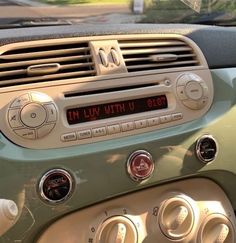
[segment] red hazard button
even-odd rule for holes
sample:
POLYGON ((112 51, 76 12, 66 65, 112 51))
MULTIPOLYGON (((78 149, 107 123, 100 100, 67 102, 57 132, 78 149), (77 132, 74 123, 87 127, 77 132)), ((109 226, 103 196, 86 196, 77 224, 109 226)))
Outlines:
POLYGON ((133 153, 130 156, 127 163, 127 169, 129 174, 132 179, 136 181, 140 181, 144 180, 148 178, 152 175, 154 168, 154 164, 151 154, 146 151, 141 150, 133 153))

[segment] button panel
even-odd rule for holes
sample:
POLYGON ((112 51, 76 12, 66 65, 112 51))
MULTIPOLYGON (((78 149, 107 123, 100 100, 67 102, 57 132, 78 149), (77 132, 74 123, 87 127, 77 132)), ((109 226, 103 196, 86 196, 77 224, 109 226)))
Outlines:
POLYGON ((67 142, 71 141, 88 139, 93 138, 111 135, 115 134, 128 132, 132 131, 136 129, 142 129, 150 127, 157 126, 170 122, 179 120, 183 119, 183 114, 180 112, 176 113, 174 113, 169 115, 165 115, 160 117, 153 117, 132 122, 128 122, 119 124, 108 125, 103 127, 94 128, 83 130, 77 131, 70 133, 66 133, 61 135, 61 141, 63 142, 67 142), (72 136, 71 134, 75 134, 73 133, 77 133, 77 136, 73 136, 73 140, 66 137, 68 136, 72 136))
POLYGON ((10 108, 8 110, 8 116, 7 114, 8 123, 14 132, 16 134, 22 138, 27 139, 39 139, 44 137, 50 133, 54 128, 56 124, 57 120, 57 110, 55 105, 50 97, 45 94, 37 92, 29 92, 18 97, 10 104, 10 108))

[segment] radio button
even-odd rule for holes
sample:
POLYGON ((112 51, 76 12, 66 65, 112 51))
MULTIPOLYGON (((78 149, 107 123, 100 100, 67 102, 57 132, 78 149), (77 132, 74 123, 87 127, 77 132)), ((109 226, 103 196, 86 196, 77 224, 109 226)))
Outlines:
POLYGON ((198 102, 198 108, 201 109, 202 108, 206 105, 208 101, 208 97, 204 97, 199 101, 198 102))
POLYGON ((203 96, 208 96, 208 88, 206 84, 202 82, 203 83, 200 83, 203 90, 203 96))
POLYGON ((139 129, 147 127, 147 120, 137 120, 139 121, 135 121, 135 125, 136 129, 139 129))
POLYGON ((123 133, 124 132, 134 130, 134 123, 132 122, 128 122, 126 123, 122 123, 121 125, 123 133))
POLYGON ((160 121, 159 117, 155 117, 151 118, 147 120, 148 122, 148 126, 154 126, 159 124, 160 122, 160 121))
POLYGON ((21 137, 27 139, 32 139, 32 140, 36 139, 36 135, 35 130, 31 129, 27 129, 23 128, 23 129, 14 130, 15 133, 21 137))
POLYGON ((199 104, 199 102, 191 100, 185 100, 187 101, 183 101, 183 104, 187 107, 194 110, 198 110, 200 108, 198 102, 199 104))
POLYGON ((117 124, 115 125, 108 126, 108 134, 112 135, 113 134, 120 133, 121 131, 120 125, 117 124))
POLYGON ((16 99, 14 101, 11 105, 11 108, 16 107, 21 107, 30 102, 30 98, 29 94, 25 94, 23 95, 22 95, 16 99))
POLYGON ((34 128, 39 126, 43 124, 45 122, 46 118, 46 111, 43 106, 36 103, 32 103, 27 105, 21 110, 20 118, 21 116, 21 120, 26 126, 34 128))
POLYGON ((75 141, 77 139, 76 134, 75 132, 71 133, 64 134, 61 136, 61 140, 64 142, 75 141))
POLYGON ((92 132, 94 137, 104 136, 108 133, 106 133, 106 128, 104 127, 98 127, 100 128, 96 128, 92 129, 92 132))
POLYGON ((92 133, 90 129, 86 130, 85 130, 77 132, 78 139, 84 139, 91 138, 92 137, 92 133))
POLYGON ((47 117, 47 122, 56 122, 57 118, 57 112, 56 107, 52 104, 48 104, 44 105, 44 106, 47 112, 48 118, 47 117))
POLYGON ((172 114, 172 119, 173 121, 180 120, 183 118, 183 114, 181 113, 174 113, 176 114, 172 114))
POLYGON ((177 89, 177 94, 180 100, 186 100, 187 98, 186 94, 185 93, 185 86, 178 86, 177 89))
POLYGON ((164 115, 166 116, 161 116, 160 119, 161 124, 171 122, 172 120, 172 116, 170 115, 164 115))
POLYGON ((183 74, 183 75, 179 77, 177 84, 179 86, 185 86, 190 79, 189 75, 187 74, 183 74))
POLYGON ((33 101, 41 103, 51 102, 52 100, 49 96, 43 93, 36 92, 32 92, 30 93, 33 101))
POLYGON ((11 127, 14 128, 22 127, 23 126, 20 121, 19 117, 19 113, 20 109, 12 109, 8 111, 8 120, 11 127))
POLYGON ((55 125, 55 123, 51 124, 46 124, 38 129, 37 132, 37 138, 41 138, 49 134, 54 127, 55 125))

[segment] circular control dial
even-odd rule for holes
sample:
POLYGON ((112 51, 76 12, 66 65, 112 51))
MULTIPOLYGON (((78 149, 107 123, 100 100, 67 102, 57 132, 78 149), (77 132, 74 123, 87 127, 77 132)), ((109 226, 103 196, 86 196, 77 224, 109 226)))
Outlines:
POLYGON ((230 221, 224 216, 220 214, 212 214, 206 218, 200 231, 199 238, 199 242, 206 243, 210 242, 223 243, 234 243, 235 241, 234 229, 230 221))
POLYGON ((55 104, 51 98, 44 93, 34 92, 30 92, 20 96, 13 101, 10 106, 8 110, 8 122, 12 130, 19 136, 25 139, 38 139, 43 137, 49 134, 54 128, 57 121, 57 109, 55 104))
POLYGON ((33 128, 40 126, 45 122, 47 115, 45 108, 44 109, 43 105, 35 103, 30 103, 22 108, 20 113, 20 117, 23 124, 28 127, 33 128))
POLYGON ((132 221, 127 218, 123 216, 113 216, 102 223, 101 227, 96 238, 96 243, 112 243, 110 242, 117 243, 136 243, 138 238, 137 231, 132 221))
POLYGON ((190 73, 186 73, 179 77, 178 81, 177 82, 177 94, 183 105, 189 108, 194 110, 198 110, 203 108, 207 105, 208 99, 208 88, 205 82, 198 75, 190 73))
POLYGON ((180 197, 176 197, 174 198, 170 198, 163 202, 160 208, 159 214, 158 217, 159 223, 161 230, 163 233, 165 235, 169 238, 175 240, 181 239, 188 235, 191 231, 193 227, 194 223, 194 212, 190 204, 187 200, 180 197))

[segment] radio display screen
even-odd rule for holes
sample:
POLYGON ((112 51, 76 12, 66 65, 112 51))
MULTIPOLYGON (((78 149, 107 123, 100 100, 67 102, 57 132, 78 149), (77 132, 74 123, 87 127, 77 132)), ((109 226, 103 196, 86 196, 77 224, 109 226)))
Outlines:
POLYGON ((68 122, 70 125, 99 120, 104 119, 139 113, 150 111, 163 109, 168 108, 168 103, 166 95, 159 95, 155 96, 137 99, 128 100, 102 104, 83 107, 73 108, 67 110, 66 113, 68 122))

